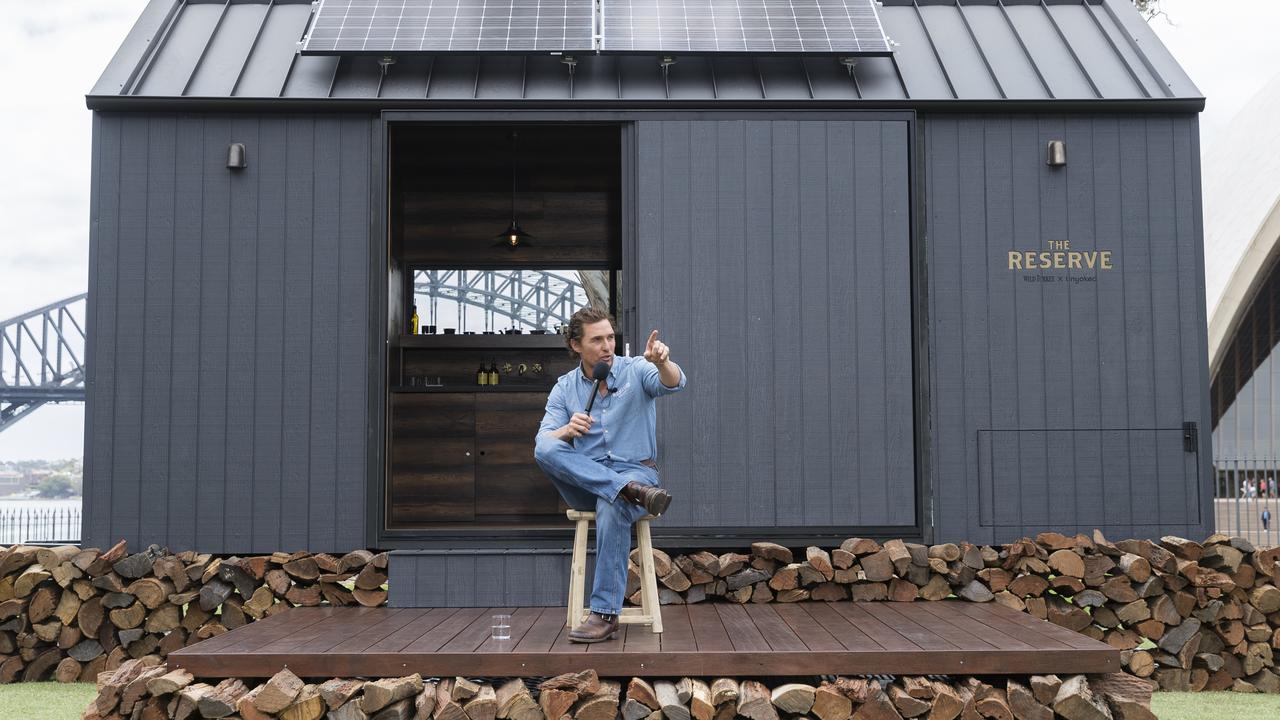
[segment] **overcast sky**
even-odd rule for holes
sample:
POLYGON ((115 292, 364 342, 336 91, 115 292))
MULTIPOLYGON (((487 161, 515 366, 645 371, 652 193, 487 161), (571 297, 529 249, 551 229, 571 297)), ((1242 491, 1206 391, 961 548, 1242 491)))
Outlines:
MULTIPOLYGON (((85 108, 83 95, 90 89, 145 5, 147 0, 40 0, 6 3, 7 22, 0 24, 0 71, 5 79, 6 98, 0 106, 0 136, 8 140, 3 154, 13 172, 0 176, 0 321, 86 290, 91 116, 85 108)), ((1280 26, 1280 0, 1162 0, 1169 18, 1156 18, 1150 23, 1209 100, 1202 118, 1202 152, 1210 154, 1222 128, 1280 67, 1280 45, 1274 33, 1280 26)), ((83 405, 45 406, 0 435, 0 461, 78 456, 82 453, 83 405)))

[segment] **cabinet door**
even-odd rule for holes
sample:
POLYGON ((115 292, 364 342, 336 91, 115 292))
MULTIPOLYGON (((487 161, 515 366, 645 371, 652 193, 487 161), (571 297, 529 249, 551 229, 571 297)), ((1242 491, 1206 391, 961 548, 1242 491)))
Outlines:
POLYGON ((411 527, 430 522, 465 522, 475 520, 475 403, 471 393, 392 393, 392 404, 390 461, 387 502, 388 528, 393 529, 411 527))
POLYGON ((549 479, 536 464, 533 456, 535 435, 545 408, 546 396, 541 393, 482 393, 476 395, 476 476, 477 516, 510 520, 517 516, 529 517, 561 514, 566 507, 549 479))

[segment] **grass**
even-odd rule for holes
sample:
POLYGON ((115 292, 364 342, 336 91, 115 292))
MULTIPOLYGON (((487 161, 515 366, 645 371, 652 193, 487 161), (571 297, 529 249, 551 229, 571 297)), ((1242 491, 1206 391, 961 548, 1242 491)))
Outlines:
MULTIPOLYGON (((1156 692, 1153 697, 1152 709, 1160 720, 1202 720, 1206 718, 1220 718, 1224 720, 1273 720, 1280 716, 1280 696, 1274 695, 1209 692, 1194 693, 1156 692)), ((77 720, 95 696, 95 685, 86 683, 64 684, 52 682, 20 683, 0 686, 0 718, 21 718, 25 720, 77 720)))
POLYGON ((91 683, 75 683, 39 682, 0 685, 0 718, 8 718, 28 720, 77 720, 96 696, 96 686, 91 683))
POLYGON ((1153 694, 1152 711, 1162 720, 1202 720, 1206 718, 1219 718, 1223 720, 1272 720, 1280 716, 1280 696, 1272 694, 1248 694, 1225 691, 1221 692, 1157 692, 1153 694))

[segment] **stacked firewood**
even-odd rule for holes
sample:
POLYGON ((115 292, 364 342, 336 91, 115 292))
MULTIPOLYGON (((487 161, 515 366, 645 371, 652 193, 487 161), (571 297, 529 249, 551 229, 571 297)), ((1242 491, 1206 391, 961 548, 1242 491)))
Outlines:
MULTIPOLYGON (((978 546, 967 543, 926 546, 893 539, 884 543, 853 537, 832 550, 808 546, 801 555, 769 541, 752 544, 750 553, 697 552, 672 556, 653 550, 662 604, 691 603, 710 599, 737 602, 792 602, 808 600, 905 601, 957 598, 977 602, 998 602, 1103 641, 1121 650, 1124 667, 1135 676, 1154 678, 1164 689, 1280 692, 1275 655, 1280 643, 1280 548, 1257 550, 1244 539, 1215 534, 1202 543, 1170 536, 1157 541, 1127 540, 1111 543, 1096 530, 1092 536, 1045 533, 1002 546, 978 546)), ((639 571, 633 551, 628 590, 632 602, 639 603, 639 571)))
MULTIPOLYGON (((1257 550, 1244 539, 1215 535, 1200 543, 1177 537, 1109 542, 1096 530, 1093 536, 1045 533, 1000 547, 965 543, 932 545, 850 538, 836 548, 807 547, 800 553, 769 541, 752 544, 749 553, 653 553, 662 603, 731 602, 792 602, 808 600, 901 601, 955 599, 1001 603, 1103 641, 1121 650, 1123 667, 1134 676, 1153 679, 1164 689, 1280 692, 1275 653, 1280 647, 1280 549, 1257 550)), ((342 556, 300 553, 225 559, 189 552, 172 555, 156 547, 130 555, 122 543, 103 553, 95 549, 14 547, 0 550, 0 682, 43 679, 88 680, 130 658, 165 657, 170 651, 297 605, 333 604, 374 606, 385 604, 387 555, 358 550, 342 556)), ((634 552, 629 589, 638 604, 639 577, 634 552)))
POLYGON ((106 551, 68 546, 48 548, 16 546, 0 550, 0 683, 47 679, 92 682, 101 671, 118 667, 125 659, 149 657, 163 658, 171 651, 295 606, 323 604, 376 606, 385 603, 387 558, 361 549, 338 558, 323 554, 298 553, 240 558, 189 552, 171 554, 156 546, 131 555, 123 541, 106 551))
POLYGON ((132 717, 146 720, 238 717, 247 720, 278 718, 289 720, 515 720, 667 720, 778 720, 789 717, 815 717, 821 720, 875 720, 979 718, 1064 718, 1071 720, 1115 717, 1136 720, 1151 718, 1150 703, 1154 683, 1121 673, 1100 675, 952 678, 949 682, 918 676, 897 677, 887 684, 874 679, 842 678, 816 685, 781 681, 771 688, 756 680, 681 678, 677 680, 632 678, 629 682, 599 678, 593 669, 548 679, 531 690, 520 678, 481 683, 463 677, 424 680, 420 675, 372 680, 335 678, 316 683, 306 682, 285 669, 265 682, 228 678, 214 684, 196 681, 187 671, 130 659, 117 670, 100 675, 97 696, 81 720, 132 717))

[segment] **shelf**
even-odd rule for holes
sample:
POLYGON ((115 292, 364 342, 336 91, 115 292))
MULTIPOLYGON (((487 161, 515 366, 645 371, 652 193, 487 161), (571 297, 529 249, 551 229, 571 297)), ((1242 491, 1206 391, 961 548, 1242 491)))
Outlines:
POLYGON ((544 395, 549 393, 554 385, 542 386, 518 386, 514 385, 506 386, 501 385, 494 387, 474 385, 463 385, 459 384, 437 387, 393 386, 388 389, 393 393, 465 393, 469 394, 488 393, 540 393, 544 395))
POLYGON ((533 335, 508 335, 504 334, 486 335, 413 335, 405 334, 400 336, 400 345, 404 348, 473 349, 565 349, 564 341, 559 334, 533 335))

